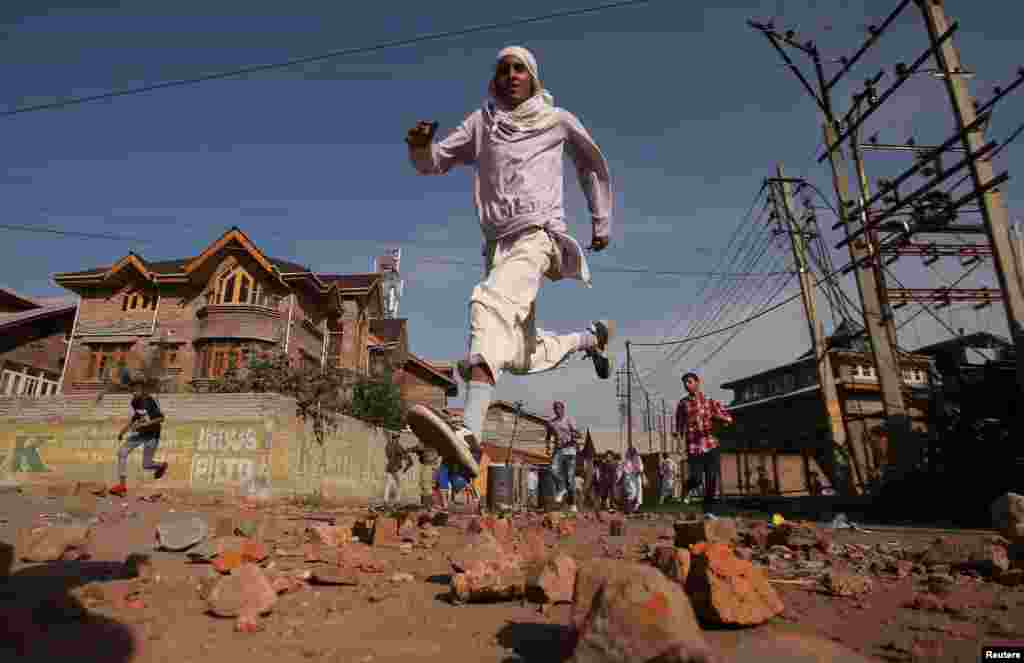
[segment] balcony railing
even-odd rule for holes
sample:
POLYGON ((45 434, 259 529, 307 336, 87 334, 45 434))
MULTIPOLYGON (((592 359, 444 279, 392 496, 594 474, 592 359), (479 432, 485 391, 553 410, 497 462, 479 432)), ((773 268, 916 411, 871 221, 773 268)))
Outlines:
POLYGON ((258 292, 250 294, 246 301, 240 302, 225 302, 219 301, 218 293, 207 293, 202 296, 202 308, 213 306, 248 306, 278 310, 283 299, 280 295, 258 292))
POLYGON ((283 329, 282 313, 275 307, 247 304, 228 303, 230 304, 207 304, 197 312, 198 328, 196 340, 215 339, 243 339, 276 342, 283 329))

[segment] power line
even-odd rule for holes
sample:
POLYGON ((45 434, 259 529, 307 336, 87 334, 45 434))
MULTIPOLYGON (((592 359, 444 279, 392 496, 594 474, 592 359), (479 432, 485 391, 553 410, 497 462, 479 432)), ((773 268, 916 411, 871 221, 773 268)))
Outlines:
MULTIPOLYGON (((696 364, 695 370, 698 370, 707 364, 730 344, 741 332, 743 328, 738 326, 729 337, 710 353, 705 356, 701 361, 696 364)), ((787 288, 796 274, 787 279, 783 280, 780 286, 762 303, 762 307, 766 306, 787 288)))
POLYGON ((375 45, 335 50, 320 54, 273 63, 249 66, 227 71, 96 94, 18 108, 0 113, 0 118, 36 111, 53 109, 146 92, 235 77, 248 74, 286 68, 334 58, 367 53, 499 29, 520 26, 554 19, 579 16, 611 9, 647 4, 655 0, 624 0, 587 8, 561 11, 533 17, 498 23, 492 23, 380 43, 375 45))
MULTIPOLYGON (((723 333, 754 321, 800 298, 803 293, 797 293, 772 306, 737 322, 701 335, 667 341, 647 343, 630 341, 631 346, 640 347, 660 347, 686 344, 723 333)), ((827 274, 815 280, 814 287, 819 287, 834 274, 827 274)))
MULTIPOLYGON (((746 213, 737 225, 730 238, 727 245, 723 251, 719 265, 723 265, 731 248, 741 233, 747 226, 751 222, 752 216, 759 200, 766 190, 768 182, 764 182, 754 196, 746 213)), ((699 288, 691 305, 684 309, 679 316, 666 330, 665 336, 677 327, 692 310, 696 302, 711 282, 711 276, 709 275, 699 288)))
MULTIPOLYGON (((736 283, 734 287, 727 289, 720 297, 720 302, 716 309, 712 309, 698 324, 693 327, 694 332, 699 334, 718 322, 727 309, 731 310, 735 303, 739 290, 740 284, 736 283)), ((752 269, 764 259, 771 245, 771 236, 767 235, 759 249, 755 247, 751 248, 748 269, 752 269)), ((682 345, 675 348, 669 353, 670 357, 669 361, 673 362, 674 368, 678 368, 682 361, 694 347, 682 345)), ((665 367, 668 364, 662 363, 658 365, 665 367)), ((705 303, 711 303, 707 299, 705 303)))
MULTIPOLYGON (((1016 140, 1024 131, 1024 122, 1010 134, 1010 136, 1001 143, 995 149, 983 159, 991 161, 1004 149, 1016 140)), ((952 192, 964 182, 972 176, 972 173, 968 172, 955 183, 947 189, 947 193, 952 192)))
MULTIPOLYGON (((751 271, 755 268, 764 252, 768 241, 759 231, 760 223, 767 209, 767 202, 756 219, 751 218, 748 213, 747 223, 738 228, 737 232, 746 228, 747 233, 741 238, 730 258, 728 247, 722 255, 723 264, 739 265, 740 269, 751 271), (766 246, 760 247, 759 240, 763 241, 766 246)), ((688 326, 690 334, 698 333, 707 326, 709 320, 714 314, 713 302, 723 302, 734 292, 728 288, 721 279, 714 283, 713 289, 701 299, 704 294, 713 284, 709 277, 695 295, 691 303, 679 316, 679 323, 684 318, 689 318, 690 322, 688 326), (697 316, 698 305, 701 307, 697 316)), ((677 362, 680 348, 670 348, 656 364, 660 367, 665 366, 665 362, 677 362)), ((681 325, 675 324, 672 329, 679 329, 681 325)))
POLYGON ((153 240, 142 239, 135 237, 124 236, 111 234, 68 231, 52 228, 11 224, 0 224, 0 229, 10 230, 22 232, 28 232, 52 234, 82 238, 111 240, 116 241, 127 241, 143 243, 148 243, 153 240))
POLYGON ((773 306, 749 317, 727 326, 698 336, 689 337, 682 339, 652 343, 645 343, 631 342, 631 346, 642 347, 660 347, 672 345, 679 345, 689 343, 721 334, 751 322, 764 316, 772 312, 801 297, 801 292, 793 295, 773 306))
MULTIPOLYGON (((932 310, 932 308, 923 303, 921 303, 923 310, 929 314, 955 338, 959 336, 958 332, 940 318, 941 317, 932 310)), ((883 265, 882 267, 897 284, 902 288, 907 288, 900 280, 887 266, 883 265)), ((975 348, 971 347, 970 349, 986 360, 989 358, 975 348)))

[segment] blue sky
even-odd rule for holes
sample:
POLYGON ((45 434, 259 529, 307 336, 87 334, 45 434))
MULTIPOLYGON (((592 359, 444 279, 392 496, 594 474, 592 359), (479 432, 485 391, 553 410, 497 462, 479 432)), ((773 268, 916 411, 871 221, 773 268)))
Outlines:
MULTIPOLYGON (((375 52, 305 66, 0 119, 4 166, 0 180, 5 222, 139 237, 147 242, 104 241, 7 231, 0 246, 0 282, 34 296, 60 295, 51 273, 108 264, 132 249, 152 260, 192 255, 233 224, 242 227, 267 253, 327 272, 366 271, 372 257, 391 246, 402 246, 406 287, 401 312, 408 318, 413 351, 428 358, 454 358, 466 351, 466 297, 480 274, 480 235, 471 200, 471 172, 464 170, 439 178, 420 178, 409 166, 402 137, 417 119, 436 119, 446 132, 482 102, 497 49, 519 43, 536 52, 544 85, 589 128, 610 161, 617 201, 612 248, 593 259, 595 289, 564 282, 544 287, 538 314, 545 328, 570 331, 595 317, 615 317, 624 337, 643 342, 681 335, 702 318, 705 331, 743 317, 742 302, 712 321, 715 288, 698 293, 703 277, 600 271, 619 268, 696 272, 714 269, 763 180, 780 160, 789 174, 806 176, 831 195, 829 172, 810 158, 819 143, 820 121, 812 102, 766 42, 744 24, 747 18, 770 19, 816 41, 827 58, 851 54, 865 36, 864 25, 882 20, 896 2, 801 1, 688 3, 667 1, 375 52)), ((343 9, 337 3, 195 2, 159 3, 127 0, 78 10, 72 2, 5 2, 0 10, 0 109, 15 107, 478 25, 591 6, 597 2, 521 0, 513 5, 441 2, 424 5, 384 0, 343 9)), ((637 349, 636 362, 656 399, 679 397, 679 373, 699 365, 714 395, 720 382, 788 361, 809 344, 798 301, 748 326, 709 361, 703 361, 726 337, 710 338, 679 358, 661 349, 637 349)), ((949 0, 946 9, 963 23, 956 41, 967 67, 978 72, 971 89, 982 100, 1015 75, 1023 5, 949 0)), ((579 421, 600 430, 618 427, 613 381, 597 383, 588 363, 577 361, 551 375, 503 380, 498 395, 546 411, 552 398, 564 398, 579 421)), ((923 75, 912 80, 866 125, 885 142, 941 143, 953 128, 948 102, 940 82, 923 75)), ((864 78, 884 67, 891 73, 895 61, 911 62, 927 45, 922 23, 913 5, 834 95, 841 110, 864 78)), ((960 273, 956 262, 940 263, 933 273, 907 259, 895 268, 908 285, 929 285, 960 273)), ((571 170, 567 172, 567 217, 577 238, 589 241, 589 218, 571 170)), ((1000 308, 948 313, 947 325, 998 330, 1005 327, 1000 308)), ((1024 114, 1024 92, 996 107, 992 138, 1005 138, 1024 114)), ((946 332, 924 314, 900 339, 907 346, 942 338, 946 332)), ((871 156, 870 175, 893 175, 910 164, 905 156, 871 156)), ((786 247, 779 243, 753 271, 785 269, 786 247)), ((997 161, 997 170, 1021 171, 1023 147, 1010 147, 997 161)), ((1020 219, 1021 188, 1014 179, 1004 188, 1013 218, 1020 219)), ((764 277, 744 280, 750 292, 777 281, 764 277)), ((994 284, 990 269, 981 269, 974 285, 994 284)))

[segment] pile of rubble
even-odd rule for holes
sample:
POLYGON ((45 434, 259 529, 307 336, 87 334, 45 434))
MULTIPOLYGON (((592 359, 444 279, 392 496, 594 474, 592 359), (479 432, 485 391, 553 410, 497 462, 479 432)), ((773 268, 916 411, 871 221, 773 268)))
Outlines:
MULTIPOLYGON (((995 582, 1014 587, 1024 580, 1024 497, 1008 494, 993 505, 993 517, 1000 534, 965 543, 942 538, 918 549, 897 543, 868 544, 838 541, 831 530, 806 522, 767 523, 726 519, 676 521, 671 531, 637 555, 626 544, 627 521, 620 516, 540 514, 464 517, 436 513, 356 514, 312 519, 308 514, 294 526, 275 518, 219 518, 210 526, 203 517, 180 514, 156 526, 156 547, 210 568, 196 587, 210 614, 234 619, 239 632, 261 630, 261 617, 273 611, 279 595, 311 586, 360 586, 369 575, 399 583, 415 580, 411 574, 393 570, 378 549, 427 554, 438 546, 446 528, 463 529, 469 540, 446 557, 450 567, 449 600, 456 604, 509 601, 536 604, 541 612, 556 604, 571 604, 569 636, 562 644, 575 661, 713 661, 702 628, 709 626, 754 627, 781 615, 785 607, 775 587, 779 583, 800 584, 829 595, 859 599, 873 592, 878 584, 915 578, 932 594, 959 583, 995 582), (558 545, 575 537, 579 525, 594 519, 608 532, 599 538, 602 553, 594 559, 577 560, 558 545)), ((20 559, 33 562, 89 558, 92 523, 64 523, 34 528, 24 533, 18 547, 20 559)), ((146 554, 128 557, 120 576, 136 583, 125 599, 128 606, 145 600, 140 589, 158 580, 146 554)), ((88 607, 93 586, 78 591, 83 604, 88 607)))

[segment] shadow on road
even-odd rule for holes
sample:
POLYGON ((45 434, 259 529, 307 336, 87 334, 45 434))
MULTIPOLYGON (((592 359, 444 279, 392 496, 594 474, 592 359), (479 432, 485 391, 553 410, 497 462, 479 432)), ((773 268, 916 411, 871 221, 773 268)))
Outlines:
POLYGON ((136 647, 131 631, 126 625, 90 612, 70 593, 74 588, 90 582, 122 579, 122 564, 84 561, 51 563, 25 568, 11 575, 15 559, 14 546, 0 542, 0 659, 30 663, 48 663, 58 660, 73 660, 77 663, 125 663, 132 658, 136 647))

